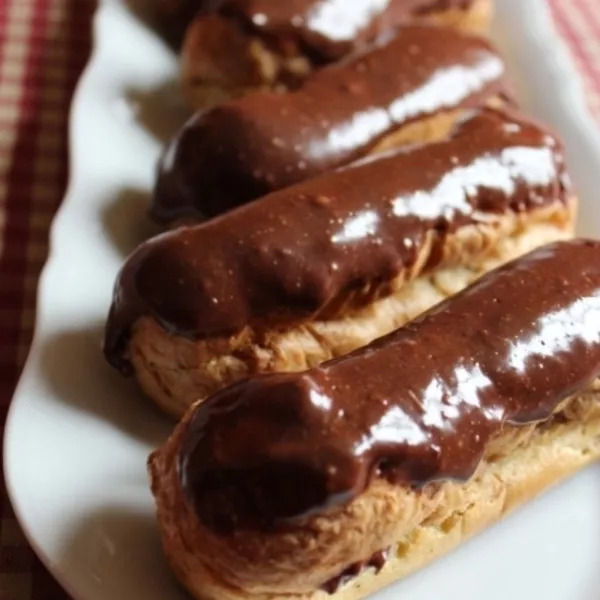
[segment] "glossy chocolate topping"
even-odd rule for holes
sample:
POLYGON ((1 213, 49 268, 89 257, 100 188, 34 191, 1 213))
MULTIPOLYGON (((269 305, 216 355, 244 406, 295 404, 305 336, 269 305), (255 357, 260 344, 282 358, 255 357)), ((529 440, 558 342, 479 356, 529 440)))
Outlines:
POLYGON ((221 105, 193 117, 168 147, 162 160, 151 213, 156 219, 166 221, 183 217, 217 214, 270 192, 309 178, 363 156, 385 135, 410 122, 450 109, 479 106, 505 90, 505 64, 487 41, 449 29, 423 26, 406 26, 395 37, 347 61, 316 72, 299 91, 283 94, 261 91, 221 105))
POLYGON ((286 324, 333 314, 337 302, 351 298, 357 306, 389 292, 386 285, 413 265, 433 233, 428 268, 442 260, 445 237, 461 226, 492 220, 508 211, 520 212, 567 200, 562 150, 556 140, 537 126, 491 110, 483 110, 461 124, 449 140, 371 159, 349 169, 331 173, 270 195, 206 223, 169 232, 140 246, 127 261, 118 279, 106 333, 105 351, 110 362, 122 369, 131 324, 142 315, 152 316, 168 331, 194 339, 233 333, 255 323, 286 324))
POLYGON ((466 8, 472 4, 472 0, 283 0, 223 0, 220 13, 240 19, 246 27, 275 40, 281 39, 322 60, 333 60, 338 59, 381 34, 397 27, 414 16, 456 8, 466 8))
POLYGON ((562 400, 586 388, 600 373, 600 242, 580 240, 549 245, 487 275, 465 291, 439 305, 409 325, 353 353, 303 373, 265 375, 234 384, 198 406, 184 434, 180 450, 179 471, 182 485, 203 523, 221 533, 236 528, 272 526, 350 501, 366 489, 373 477, 382 477, 394 484, 420 486, 436 480, 467 480, 478 466, 490 438, 500 432, 504 423, 520 425, 547 420, 562 400))

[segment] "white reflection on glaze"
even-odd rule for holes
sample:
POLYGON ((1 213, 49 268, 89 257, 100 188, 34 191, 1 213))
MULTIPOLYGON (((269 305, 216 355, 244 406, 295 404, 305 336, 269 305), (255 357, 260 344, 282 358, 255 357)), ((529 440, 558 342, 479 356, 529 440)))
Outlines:
POLYGON ((408 415, 399 406, 394 406, 385 414, 379 422, 371 427, 369 431, 354 448, 354 453, 357 457, 371 448, 374 442, 379 444, 383 443, 406 444, 413 446, 417 446, 426 442, 428 437, 426 432, 408 415))
POLYGON ((364 211, 346 221, 343 226, 342 230, 331 237, 332 242, 338 244, 346 243, 365 238, 376 233, 378 228, 379 218, 378 214, 373 211, 364 211))
POLYGON ((499 157, 482 157, 465 166, 455 168, 447 172, 432 190, 420 191, 395 199, 392 204, 394 215, 401 217, 412 215, 425 219, 431 219, 439 217, 451 217, 454 213, 469 214, 474 210, 469 201, 470 193, 477 193, 477 188, 483 187, 500 191, 508 196, 514 194, 518 180, 525 181, 532 186, 548 185, 556 176, 555 160, 551 148, 510 147, 502 151, 499 157))
POLYGON ((438 378, 432 380, 423 393, 423 424, 427 427, 439 429, 446 429, 451 428, 451 421, 460 416, 460 407, 463 403, 476 408, 481 408, 480 391, 492 385, 490 379, 484 375, 479 366, 478 364, 471 368, 460 366, 454 370, 455 386, 450 387, 438 378))
POLYGON ((325 139, 312 141, 309 147, 309 154, 316 158, 329 156, 337 151, 349 151, 365 145, 376 139, 390 129, 393 123, 399 125, 420 115, 433 113, 443 108, 456 106, 470 95, 482 89, 487 83, 496 79, 502 75, 504 68, 502 61, 496 57, 487 57, 479 64, 471 67, 457 66, 434 72, 426 83, 396 100, 388 107, 371 107, 353 115, 350 120, 330 129, 325 139))
MULTIPOLYGON (((364 436, 354 449, 357 456, 370 449, 374 443, 394 443, 415 446, 428 441, 428 434, 426 428, 452 430, 452 421, 460 417, 460 407, 464 404, 481 409, 480 392, 493 384, 481 370, 479 365, 468 368, 461 366, 457 367, 454 372, 455 384, 450 387, 438 378, 433 379, 422 394, 423 428, 399 407, 395 405, 383 416, 379 422, 371 427, 368 434, 364 436)), ((484 411, 486 418, 493 420, 502 420, 503 411, 493 406, 484 411)))
POLYGON ((312 9, 305 20, 309 29, 321 35, 334 41, 342 41, 351 40, 380 13, 386 9, 391 0, 324 0, 312 9), (352 9, 348 10, 349 4, 352 4, 352 9))
POLYGON ((349 151, 365 145, 387 131, 390 127, 390 118, 386 110, 381 108, 370 108, 361 113, 355 113, 349 121, 339 126, 330 129, 325 140, 318 140, 311 142, 309 150, 311 156, 318 157, 328 156, 334 151, 349 151))
POLYGON ((314 389, 310 389, 310 399, 313 405, 318 408, 324 411, 330 411, 332 404, 331 398, 329 396, 322 394, 314 389))
POLYGON ((568 351, 573 343, 577 341, 590 345, 600 343, 600 293, 593 296, 579 299, 571 306, 547 315, 540 319, 538 325, 538 332, 528 339, 519 341, 511 346, 509 353, 509 365, 519 373, 525 373, 528 361, 535 357, 550 357, 562 352, 568 351))
POLYGON ((445 107, 454 107, 470 95, 482 89, 486 84, 499 78, 504 73, 504 65, 500 57, 488 56, 475 67, 458 65, 436 71, 425 84, 395 101, 390 107, 389 112, 394 123, 402 123, 423 113, 431 113, 445 107))

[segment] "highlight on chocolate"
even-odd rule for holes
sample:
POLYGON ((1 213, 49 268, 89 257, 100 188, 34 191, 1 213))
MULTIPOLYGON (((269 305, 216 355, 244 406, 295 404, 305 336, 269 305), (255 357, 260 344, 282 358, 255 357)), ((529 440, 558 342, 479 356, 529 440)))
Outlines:
POLYGON ((490 273, 404 327, 348 355, 303 372, 255 377, 233 385, 191 409, 167 443, 151 456, 149 464, 166 554, 182 582, 198 598, 324 598, 326 593, 359 599, 435 559, 553 484, 600 457, 600 405, 598 398, 600 367, 600 241, 576 240, 547 245, 490 273))

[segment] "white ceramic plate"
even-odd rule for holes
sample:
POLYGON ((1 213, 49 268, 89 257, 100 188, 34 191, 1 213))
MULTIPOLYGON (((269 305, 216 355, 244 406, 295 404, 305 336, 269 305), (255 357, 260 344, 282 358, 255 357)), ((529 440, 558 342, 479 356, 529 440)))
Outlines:
MULTIPOLYGON (((10 412, 5 439, 5 472, 10 495, 25 533, 43 561, 76 600, 174 600, 185 597, 163 563, 145 468, 146 457, 169 433, 170 424, 144 402, 134 387, 105 365, 100 350, 103 322, 110 302, 112 283, 125 255, 153 231, 144 214, 160 144, 185 116, 176 99, 176 60, 169 50, 125 9, 120 0, 102 0, 95 24, 95 52, 75 98, 71 129, 72 177, 69 191, 52 229, 52 252, 40 283, 37 328, 34 343, 10 412)), ((421 573, 377 595, 377 600, 393 600, 401 596, 415 600, 447 599, 476 600, 532 599, 559 600, 597 600, 600 587, 600 470, 591 468, 421 573)), ((571 172, 582 198, 581 233, 600 234, 600 214, 596 207, 600 168, 600 138, 585 108, 579 83, 565 51, 554 34, 544 0, 498 0, 497 37, 508 58, 526 108, 558 129, 567 143, 571 172)))

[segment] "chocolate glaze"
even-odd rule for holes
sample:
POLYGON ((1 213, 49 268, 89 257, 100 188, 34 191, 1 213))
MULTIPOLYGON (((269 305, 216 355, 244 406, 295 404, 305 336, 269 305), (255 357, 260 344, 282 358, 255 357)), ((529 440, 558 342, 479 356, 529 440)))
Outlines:
POLYGON ((142 315, 151 315, 168 331, 194 339, 233 333, 255 323, 278 325, 334 314, 341 300, 360 305, 389 292, 387 284, 413 265, 432 233, 433 242, 428 268, 442 260, 445 236, 463 226, 488 220, 508 211, 522 212, 568 199, 561 146, 536 125, 486 109, 461 124, 449 140, 391 154, 282 190, 206 223, 169 232, 140 246, 126 263, 117 281, 105 339, 106 358, 114 365, 127 371, 128 363, 123 360, 131 325, 142 315))
POLYGON ((379 35, 395 28, 414 17, 455 8, 468 8, 473 0, 362 0, 358 2, 349 0, 225 0, 221 4, 220 11, 223 15, 236 18, 248 29, 279 44, 283 50, 291 46, 292 51, 300 50, 320 61, 330 61, 338 59, 374 39, 379 35))
POLYGON ((161 162, 151 213, 157 220, 166 221, 184 217, 216 214, 270 192, 309 178, 363 156, 384 136, 408 123, 450 109, 479 106, 505 91, 505 69, 503 61, 487 41, 449 29, 423 26, 406 26, 393 38, 372 47, 370 51, 317 72, 298 91, 285 94, 258 92, 223 104, 193 117, 170 144, 161 162))
POLYGON ((568 192, 561 147, 556 140, 535 125, 486 109, 461 124, 449 140, 379 157, 346 170, 333 173, 272 194, 208 223, 167 233, 144 244, 128 259, 118 280, 108 326, 106 350, 111 361, 118 363, 130 325, 142 314, 152 315, 169 331, 192 338, 198 338, 238 332, 246 326, 267 318, 279 324, 324 314, 339 298, 354 294, 356 304, 370 301, 389 282, 414 264, 429 234, 435 233, 429 267, 442 258, 445 236, 462 226, 486 220, 510 210, 519 212, 566 200, 568 192))
POLYGON ((419 486, 438 480, 468 480, 480 462, 490 438, 500 433, 504 424, 522 425, 547 420, 562 400, 586 388, 600 373, 600 242, 579 240, 549 245, 491 273, 460 294, 444 302, 405 327, 353 353, 303 373, 265 375, 237 383, 198 405, 183 435, 179 458, 179 472, 182 486, 203 523, 221 533, 247 528, 285 526, 294 520, 349 502, 365 490, 375 476, 395 484, 419 486))
POLYGON ((369 559, 357 562, 351 565, 339 575, 326 582, 322 587, 324 591, 330 594, 334 594, 347 583, 359 575, 368 568, 373 568, 377 574, 382 570, 389 556, 389 549, 374 553, 369 559))

